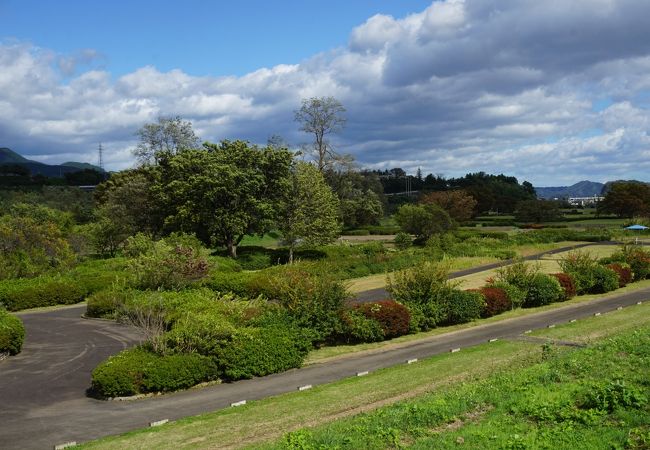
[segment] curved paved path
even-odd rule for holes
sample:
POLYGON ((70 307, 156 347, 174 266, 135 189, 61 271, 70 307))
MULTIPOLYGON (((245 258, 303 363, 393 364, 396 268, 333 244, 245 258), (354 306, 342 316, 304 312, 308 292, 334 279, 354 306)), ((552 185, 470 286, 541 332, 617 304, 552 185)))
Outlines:
POLYGON ((28 339, 22 355, 0 362, 0 446, 4 449, 44 449, 68 441, 81 442, 146 426, 152 421, 163 419, 172 420, 220 409, 240 400, 254 400, 293 391, 305 384, 317 385, 353 376, 360 371, 371 371, 403 363, 407 359, 424 358, 456 348, 477 345, 490 339, 514 337, 529 329, 536 329, 614 309, 650 299, 650 287, 630 293, 615 295, 526 316, 473 327, 404 344, 397 348, 359 353, 326 363, 313 365, 270 376, 176 393, 132 402, 105 402, 85 397, 84 390, 88 385, 90 371, 96 362, 136 341, 138 336, 127 328, 108 322, 86 321, 79 318, 83 306, 42 313, 30 313, 21 315, 28 328, 28 339))

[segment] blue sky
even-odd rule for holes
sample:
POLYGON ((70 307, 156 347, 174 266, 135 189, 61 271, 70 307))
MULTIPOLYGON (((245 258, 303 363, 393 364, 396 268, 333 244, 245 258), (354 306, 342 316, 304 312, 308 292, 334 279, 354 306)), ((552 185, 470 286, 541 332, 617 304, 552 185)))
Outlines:
POLYGON ((413 0, 384 0, 274 1, 248 0, 244 1, 166 0, 96 1, 0 0, 0 18, 3 37, 13 37, 66 54, 74 54, 85 49, 95 49, 100 55, 94 63, 109 70, 116 77, 147 65, 155 65, 161 72, 179 68, 191 75, 242 75, 260 68, 282 64, 295 64, 317 53, 346 45, 351 29, 377 13, 389 14, 400 17, 427 7, 431 1, 413 0))
POLYGON ((68 1, 0 0, 0 144, 33 159, 53 163, 74 160, 96 163, 98 143, 104 144, 106 168, 116 170, 134 165, 135 131, 162 116, 180 116, 190 121, 203 140, 242 139, 263 145, 272 134, 281 135, 294 149, 310 142, 292 118, 303 98, 333 96, 347 108, 347 127, 329 138, 336 151, 353 155, 361 167, 381 169, 396 167, 452 176, 478 171, 510 174, 539 186, 572 184, 581 180, 650 179, 650 2, 644 0, 474 0, 248 1, 244 2, 186 1, 68 1))

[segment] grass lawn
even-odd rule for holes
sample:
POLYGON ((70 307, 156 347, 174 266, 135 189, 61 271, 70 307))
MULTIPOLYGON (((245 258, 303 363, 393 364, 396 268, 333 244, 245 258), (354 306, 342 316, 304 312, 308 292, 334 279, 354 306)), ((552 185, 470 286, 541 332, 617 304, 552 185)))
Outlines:
POLYGON ((242 246, 256 246, 270 248, 276 248, 280 246, 280 241, 282 237, 279 231, 272 231, 265 234, 261 237, 256 235, 252 236, 248 235, 243 238, 240 244, 242 246))
MULTIPOLYGON (((374 372, 367 376, 350 378, 334 383, 315 387, 308 391, 292 393, 250 403, 242 407, 228 409, 185 419, 156 428, 140 430, 88 443, 81 448, 121 449, 170 448, 235 448, 249 446, 257 448, 267 441, 272 448, 318 448, 348 440, 339 448, 358 448, 357 444, 369 442, 364 448, 394 448, 391 443, 420 448, 439 448, 429 440, 435 438, 445 446, 456 446, 460 435, 469 441, 484 439, 479 446, 470 445, 466 448, 534 448, 501 445, 501 439, 515 439, 516 430, 521 430, 521 436, 529 436, 530 423, 502 416, 509 410, 496 402, 502 399, 509 408, 511 396, 517 396, 515 404, 524 406, 532 401, 522 394, 533 392, 532 404, 548 402, 553 406, 556 392, 561 396, 572 392, 573 385, 559 390, 553 387, 554 380, 569 377, 563 374, 554 375, 569 362, 577 360, 584 350, 555 349, 550 351, 538 343, 519 341, 499 341, 467 349, 460 353, 439 355, 411 365, 402 365, 374 372), (285 432, 315 426, 315 431, 300 431, 278 441, 285 432), (288 446, 288 440, 305 438, 305 446, 288 446), (417 421, 424 420, 424 414, 433 422, 420 430, 417 421), (531 370, 540 376, 529 381, 531 370), (492 434, 499 438, 490 445, 492 434), (490 402, 476 402, 475 399, 489 399, 490 402), (308 445, 313 439, 317 441, 313 447, 308 445), (368 430, 369 425, 380 428, 368 430)), ((591 333, 595 327, 603 331, 596 339, 601 340, 612 335, 650 326, 650 304, 644 304, 555 328, 554 333, 562 331, 565 339, 577 339, 591 333)), ((612 352, 582 357, 582 367, 608 363, 603 355, 612 356, 612 352)))
POLYGON ((462 447, 476 449, 610 449, 615 448, 648 449, 650 442, 650 386, 646 380, 650 368, 650 306, 632 306, 622 311, 564 326, 564 336, 571 341, 598 327, 605 330, 590 347, 577 349, 546 344, 542 345, 539 360, 528 367, 501 371, 483 379, 479 375, 469 382, 457 383, 368 413, 342 419, 310 429, 304 428, 288 434, 272 443, 254 448, 282 449, 291 448, 351 448, 382 449, 387 448, 442 449, 462 447), (611 321, 619 325, 609 327, 611 321))
MULTIPOLYGON (((351 293, 357 293, 373 289, 382 288, 386 286, 386 274, 382 273, 353 279, 347 281, 346 285, 351 293)), ((450 271, 456 271, 493 263, 500 259, 492 257, 455 257, 448 260, 450 271)), ((517 253, 522 256, 528 256, 563 247, 579 244, 580 242, 566 241, 543 244, 528 244, 520 246, 516 248, 517 253)), ((485 272, 468 277, 467 280, 481 280, 479 281, 471 281, 474 283, 479 282, 478 286, 470 286, 477 287, 482 285, 485 278, 493 275, 493 272, 485 272)), ((595 247, 599 248, 593 251, 600 253, 606 251, 599 247, 609 247, 607 246, 589 246, 589 251, 595 247)), ((458 278, 464 282, 466 278, 458 278)), ((614 248, 618 248, 616 247, 608 246, 614 248)))
MULTIPOLYGON (((497 269, 495 269, 457 278, 456 280, 461 282, 460 288, 467 289, 478 288, 484 285, 487 278, 492 277, 496 275, 497 269)), ((561 271, 558 261, 567 256, 571 252, 569 251, 542 257, 538 262, 531 262, 531 264, 538 264, 542 272, 547 273, 556 273, 561 271)), ((595 257, 600 258, 609 256, 619 250, 619 247, 614 245, 594 245, 577 251, 586 252, 595 257)))

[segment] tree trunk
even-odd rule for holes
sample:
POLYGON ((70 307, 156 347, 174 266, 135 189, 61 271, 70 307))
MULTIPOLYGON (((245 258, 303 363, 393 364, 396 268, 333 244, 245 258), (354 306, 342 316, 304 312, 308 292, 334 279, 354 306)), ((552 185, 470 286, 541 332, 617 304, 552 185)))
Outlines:
POLYGON ((231 258, 236 259, 237 257, 237 246, 232 239, 228 239, 227 246, 228 254, 231 258))
POLYGON ((293 245, 290 245, 289 248, 289 258, 288 263, 290 266, 293 262, 293 256, 294 250, 293 245))

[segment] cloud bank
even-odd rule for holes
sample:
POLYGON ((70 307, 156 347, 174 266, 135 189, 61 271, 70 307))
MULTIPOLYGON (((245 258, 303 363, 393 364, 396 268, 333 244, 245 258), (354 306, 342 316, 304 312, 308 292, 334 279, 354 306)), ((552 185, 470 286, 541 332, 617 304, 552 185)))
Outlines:
POLYGON ((310 140, 293 121, 293 113, 303 97, 334 96, 347 107, 348 125, 334 140, 339 151, 353 154, 363 166, 371 168, 403 167, 412 173, 420 166, 422 171, 457 176, 469 171, 506 172, 539 186, 574 182, 584 179, 603 181, 621 178, 650 179, 650 26, 650 2, 639 0, 550 0, 546 2, 513 0, 448 0, 433 2, 426 10, 401 18, 377 14, 351 31, 348 46, 314 56, 298 64, 264 68, 240 77, 194 77, 179 69, 163 73, 151 65, 115 79, 106 69, 81 69, 102 56, 89 48, 67 56, 20 41, 5 41, 0 44, 0 144, 41 161, 56 162, 73 159, 94 162, 99 141, 104 145, 107 168, 118 169, 133 165, 134 131, 161 115, 180 115, 191 122, 204 140, 244 139, 263 144, 271 134, 278 134, 294 145, 310 140))

